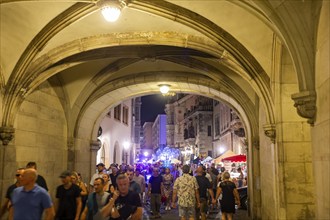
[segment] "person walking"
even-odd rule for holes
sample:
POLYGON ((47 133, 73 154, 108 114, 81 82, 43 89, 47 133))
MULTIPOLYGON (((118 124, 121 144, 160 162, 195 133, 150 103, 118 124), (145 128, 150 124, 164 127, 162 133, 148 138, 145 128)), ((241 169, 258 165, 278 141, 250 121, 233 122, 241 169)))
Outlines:
POLYGON ((102 174, 102 178, 104 181, 104 189, 102 189, 106 192, 110 192, 110 187, 112 184, 111 180, 109 176, 109 174, 105 173, 102 174))
POLYGON ((141 190, 140 197, 142 202, 145 203, 145 196, 144 196, 146 188, 146 184, 145 177, 142 175, 140 173, 141 170, 138 168, 136 168, 135 173, 134 177, 133 175, 133 180, 140 185, 141 190))
POLYGON ((81 190, 80 193, 81 198, 82 202, 82 206, 81 211, 83 211, 84 210, 87 199, 88 193, 87 189, 85 185, 80 179, 77 172, 73 171, 71 174, 71 179, 72 183, 77 185, 80 189, 81 190))
POLYGON ((108 219, 107 217, 103 217, 101 213, 102 208, 109 202, 110 198, 111 198, 110 193, 104 191, 104 187, 105 183, 104 179, 100 178, 96 178, 94 181, 94 192, 89 195, 87 201, 86 206, 83 212, 82 213, 80 220, 104 220, 108 219))
POLYGON ((129 181, 128 177, 124 174, 119 174, 116 180, 118 189, 114 193, 113 197, 109 201, 107 205, 102 208, 101 212, 103 217, 110 217, 109 220, 141 220, 143 211, 142 204, 140 199, 139 194, 129 190, 129 181))
POLYGON ((41 220, 44 211, 46 220, 53 220, 54 216, 54 211, 50 196, 47 191, 36 183, 37 177, 38 175, 36 169, 27 169, 22 173, 20 182, 22 186, 14 189, 11 203, 10 214, 10 220, 41 220))
POLYGON ((176 199, 178 196, 179 214, 181 220, 187 220, 185 219, 194 220, 195 216, 195 206, 200 207, 200 202, 197 179, 189 174, 190 168, 188 165, 184 165, 182 168, 183 175, 175 180, 173 190, 172 207, 176 209, 176 199))
POLYGON ((133 178, 134 174, 134 173, 133 169, 128 169, 126 173, 127 177, 128 176, 130 183, 130 185, 129 190, 130 190, 139 194, 139 197, 141 193, 141 189, 139 184, 135 182, 133 178))
POLYGON ((8 187, 6 194, 5 200, 0 210, 0 219, 2 219, 2 216, 6 213, 9 208, 10 203, 11 205, 12 197, 14 189, 21 186, 20 179, 21 181, 21 175, 23 174, 24 170, 24 168, 20 168, 16 170, 16 172, 15 176, 16 180, 15 184, 12 185, 8 187))
POLYGON ((103 163, 99 163, 95 166, 97 167, 97 173, 94 174, 91 179, 89 185, 89 192, 93 192, 93 187, 94 189, 93 183, 94 185, 94 180, 99 177, 102 178, 102 176, 105 171, 105 165, 103 163))
POLYGON ((237 170, 237 171, 239 174, 238 179, 237 177, 238 183, 238 188, 242 187, 243 185, 244 175, 241 168, 239 167, 237 170))
POLYGON ((117 184, 116 179, 119 173, 118 174, 118 169, 115 164, 112 164, 110 168, 111 168, 111 174, 109 175, 111 180, 111 182, 115 189, 117 188, 117 184))
POLYGON ((199 218, 197 217, 201 216, 201 220, 206 220, 206 214, 208 210, 208 199, 207 192, 208 192, 211 198, 213 204, 215 205, 216 203, 215 197, 212 188, 212 186, 209 180, 205 177, 205 173, 206 169, 202 166, 199 166, 196 170, 196 175, 195 177, 197 181, 199 188, 198 188, 200 199, 200 208, 196 208, 196 215, 198 220, 199 218))
MULTIPOLYGON (((48 190, 48 189, 46 181, 43 176, 42 176, 38 174, 36 182, 39 186, 43 187, 47 192, 48 190)), ((37 170, 37 166, 36 162, 30 161, 32 162, 28 162, 26 166, 27 169, 31 168, 37 170)))
POLYGON ((230 173, 228 172, 224 172, 223 175, 223 181, 218 184, 216 198, 217 201, 220 196, 220 194, 222 194, 222 198, 220 201, 222 216, 222 220, 231 220, 233 219, 233 215, 235 212, 235 202, 239 207, 240 205, 239 195, 235 184, 229 180, 230 178, 230 173))
POLYGON ((80 193, 80 188, 76 185, 72 183, 71 178, 71 172, 69 171, 65 171, 61 173, 60 177, 63 184, 57 187, 56 192, 56 200, 55 205, 56 215, 55 219, 58 220, 78 220, 80 216, 82 204, 80 193))
POLYGON ((153 172, 152 175, 149 180, 148 187, 148 195, 150 198, 152 215, 150 218, 154 219, 157 218, 161 218, 160 214, 161 200, 161 195, 163 195, 163 179, 161 175, 159 175, 159 169, 157 168, 153 168, 153 172))
POLYGON ((165 204, 165 210, 169 211, 170 209, 171 211, 171 206, 170 208, 172 198, 173 188, 174 178, 172 174, 171 173, 170 169, 168 167, 166 168, 165 169, 165 175, 164 173, 163 177, 164 195, 166 199, 165 204))

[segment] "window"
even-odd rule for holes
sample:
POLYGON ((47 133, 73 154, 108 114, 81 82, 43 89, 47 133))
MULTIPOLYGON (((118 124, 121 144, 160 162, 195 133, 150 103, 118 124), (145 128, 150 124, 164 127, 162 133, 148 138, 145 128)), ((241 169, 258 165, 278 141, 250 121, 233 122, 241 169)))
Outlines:
POLYGON ((127 106, 123 106, 123 118, 122 122, 127 125, 128 125, 128 112, 129 110, 127 106))
POLYGON ((111 108, 108 113, 106 115, 107 117, 111 118, 111 108))
POLYGON ((211 126, 208 126, 208 136, 211 136, 211 126))
POLYGON ((215 117, 214 128, 215 132, 215 136, 221 135, 220 134, 220 125, 219 121, 220 123, 219 119, 219 115, 218 113, 215 117))
POLYGON ((121 119, 121 104, 117 106, 114 108, 114 118, 120 121, 121 119))

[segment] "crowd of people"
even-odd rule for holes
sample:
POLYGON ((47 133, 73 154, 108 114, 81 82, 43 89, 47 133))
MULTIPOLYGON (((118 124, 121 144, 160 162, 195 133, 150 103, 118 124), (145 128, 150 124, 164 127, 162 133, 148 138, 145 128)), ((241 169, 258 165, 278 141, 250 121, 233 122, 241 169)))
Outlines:
POLYGON ((222 169, 218 170, 213 163, 208 169, 202 165, 171 165, 165 168, 159 164, 122 165, 112 164, 107 170, 103 163, 96 164, 97 170, 88 183, 83 182, 80 173, 73 171, 64 171, 59 176, 62 183, 56 189, 55 201, 53 202, 49 194, 45 179, 37 173, 37 167, 35 162, 29 162, 26 167, 17 169, 16 174, 16 182, 8 188, 5 201, 0 211, 0 219, 8 210, 8 220, 37 220, 42 218, 52 220, 91 220, 121 220, 125 219, 140 220, 143 214, 143 207, 150 206, 150 219, 161 218, 160 210, 163 205, 166 212, 178 208, 179 216, 182 220, 206 219, 210 209, 217 209, 220 205, 222 219, 232 219, 235 207, 240 205, 240 201, 237 187, 246 184, 242 170, 238 169, 239 175, 236 181, 232 181, 230 173, 222 169))

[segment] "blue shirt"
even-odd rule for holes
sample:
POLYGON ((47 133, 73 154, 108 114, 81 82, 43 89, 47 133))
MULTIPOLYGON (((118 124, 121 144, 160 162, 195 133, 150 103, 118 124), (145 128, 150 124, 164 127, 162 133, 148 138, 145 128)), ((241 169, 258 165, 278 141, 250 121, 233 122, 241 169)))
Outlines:
POLYGON ((33 189, 29 191, 25 191, 23 187, 19 187, 14 190, 12 199, 12 203, 14 210, 14 220, 40 220, 42 216, 44 209, 50 208, 52 205, 51 199, 47 191, 43 188, 37 185, 35 185, 33 189))

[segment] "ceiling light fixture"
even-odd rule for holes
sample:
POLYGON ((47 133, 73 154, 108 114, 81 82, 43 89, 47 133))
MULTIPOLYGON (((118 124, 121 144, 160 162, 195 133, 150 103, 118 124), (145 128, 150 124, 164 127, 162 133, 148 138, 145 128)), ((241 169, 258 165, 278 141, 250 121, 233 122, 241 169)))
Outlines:
POLYGON ((165 94, 169 92, 170 88, 170 86, 168 85, 159 85, 160 88, 160 92, 163 94, 165 94))
POLYGON ((165 96, 173 96, 176 94, 173 92, 169 92, 170 88, 170 85, 164 84, 158 85, 159 87, 159 89, 162 95, 165 96))
POLYGON ((98 7, 102 8, 101 9, 101 12, 104 18, 109 22, 115 22, 119 17, 121 13, 121 10, 126 6, 126 2, 123 0, 99 0, 97 3, 98 7))

